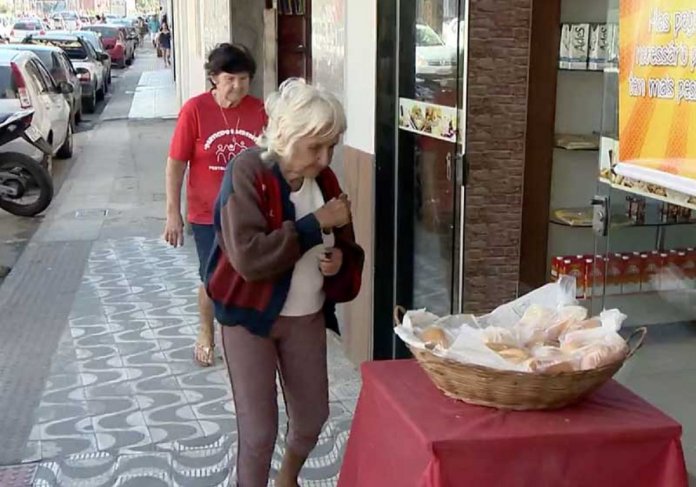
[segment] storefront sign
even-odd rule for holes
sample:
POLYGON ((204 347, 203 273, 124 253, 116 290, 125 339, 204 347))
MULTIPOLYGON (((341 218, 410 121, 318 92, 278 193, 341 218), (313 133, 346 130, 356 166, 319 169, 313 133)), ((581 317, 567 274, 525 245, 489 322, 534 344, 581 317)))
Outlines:
POLYGON ((455 107, 432 104, 406 98, 399 98, 399 127, 404 130, 434 138, 455 143, 457 142, 457 110, 455 107))
POLYGON ((620 10, 620 40, 619 159, 613 171, 621 177, 644 182, 647 189, 654 187, 666 196, 669 192, 679 193, 683 196, 696 196, 696 7, 693 0, 622 0, 620 10))

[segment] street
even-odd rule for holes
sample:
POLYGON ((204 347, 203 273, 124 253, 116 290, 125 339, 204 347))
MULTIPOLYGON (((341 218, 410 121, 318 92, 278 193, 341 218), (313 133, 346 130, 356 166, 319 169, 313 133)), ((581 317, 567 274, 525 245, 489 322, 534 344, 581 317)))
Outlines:
MULTIPOLYGON (((57 193, 46 214, 36 219, 23 219, 0 213, 0 264, 12 269, 0 287, 0 420, 0 466, 0 485, 130 485, 176 485, 193 486, 226 485, 232 473, 236 437, 233 400, 218 346, 216 366, 202 370, 193 363, 192 355, 197 329, 197 261, 191 237, 183 249, 169 249, 160 237, 164 222, 164 164, 176 114, 173 78, 148 44, 139 50, 132 68, 116 71, 113 86, 105 105, 81 125, 75 139, 75 157, 54 163, 57 193)), ((335 486, 359 387, 358 373, 341 352, 338 340, 330 336, 329 357, 331 416, 302 476, 304 486, 335 486)), ((285 430, 284 402, 279 396, 280 432, 273 463, 274 472, 282 455, 285 430)))

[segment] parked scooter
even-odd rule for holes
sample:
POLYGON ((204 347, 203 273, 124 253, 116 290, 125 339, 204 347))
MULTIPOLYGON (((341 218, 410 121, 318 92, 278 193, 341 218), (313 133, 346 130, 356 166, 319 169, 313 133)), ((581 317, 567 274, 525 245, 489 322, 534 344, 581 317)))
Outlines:
POLYGON ((34 216, 45 210, 49 205, 53 197, 54 190, 52 180, 46 166, 52 155, 52 147, 31 124, 34 111, 30 109, 12 113, 0 114, 0 147, 20 137, 41 151, 44 155, 44 164, 38 162, 29 156, 18 152, 3 152, 0 148, 0 208, 19 216, 34 216))

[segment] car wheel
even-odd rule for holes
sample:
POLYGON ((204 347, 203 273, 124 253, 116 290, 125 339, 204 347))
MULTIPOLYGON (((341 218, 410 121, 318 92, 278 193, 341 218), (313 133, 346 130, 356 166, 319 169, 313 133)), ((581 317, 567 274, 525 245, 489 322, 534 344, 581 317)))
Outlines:
POLYGON ((56 154, 56 158, 65 159, 72 157, 73 153, 73 127, 72 123, 68 123, 68 129, 65 140, 63 144, 60 148, 56 154))
POLYGON ((103 83, 96 91, 96 97, 97 101, 101 101, 104 100, 105 94, 104 87, 103 83))
POLYGON ((108 93, 109 89, 108 82, 106 78, 104 78, 103 85, 103 91, 105 94, 108 93))
POLYGON ((88 113, 94 113, 96 106, 96 95, 94 91, 93 91, 91 97, 85 100, 83 100, 84 107, 83 107, 86 111, 88 113))
POLYGON ((110 85, 112 82, 112 76, 111 67, 108 72, 108 84, 110 85))
POLYGON ((80 107, 76 112, 74 118, 76 124, 82 122, 82 108, 80 107))

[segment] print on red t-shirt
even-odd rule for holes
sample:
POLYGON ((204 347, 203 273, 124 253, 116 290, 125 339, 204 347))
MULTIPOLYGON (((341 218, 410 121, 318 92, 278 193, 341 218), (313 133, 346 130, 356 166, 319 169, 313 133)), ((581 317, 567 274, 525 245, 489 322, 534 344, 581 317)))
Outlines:
POLYGON ((243 150, 255 146, 267 122, 262 100, 247 95, 236 107, 224 109, 217 104, 211 92, 207 92, 188 100, 181 109, 170 148, 169 155, 172 159, 189 162, 189 170, 187 188, 188 212, 188 221, 197 224, 213 224, 213 209, 228 162, 243 150))

